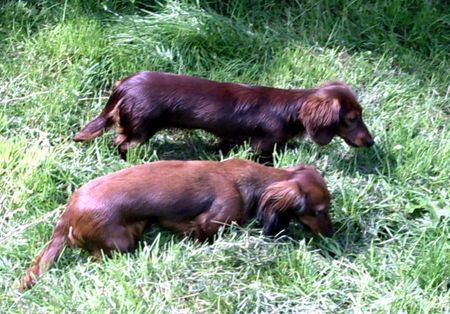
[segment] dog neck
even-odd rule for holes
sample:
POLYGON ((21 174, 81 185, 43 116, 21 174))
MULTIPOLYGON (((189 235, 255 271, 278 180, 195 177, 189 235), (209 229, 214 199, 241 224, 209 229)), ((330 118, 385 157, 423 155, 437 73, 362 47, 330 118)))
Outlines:
POLYGON ((259 206, 259 201, 263 193, 267 188, 267 187, 276 182, 287 180, 293 177, 292 172, 282 169, 269 167, 261 165, 254 165, 248 168, 244 167, 240 167, 239 172, 231 173, 230 174, 236 177, 237 186, 236 186, 242 196, 243 196, 244 222, 246 222, 257 216, 257 210, 259 206))

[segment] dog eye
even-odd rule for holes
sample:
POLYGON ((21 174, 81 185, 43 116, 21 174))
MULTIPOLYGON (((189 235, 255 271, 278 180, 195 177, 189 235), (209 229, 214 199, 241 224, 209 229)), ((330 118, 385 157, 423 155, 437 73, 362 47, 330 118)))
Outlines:
POLYGON ((319 210, 317 211, 316 211, 315 215, 319 217, 323 216, 325 213, 323 210, 319 210))
POLYGON ((354 123, 359 119, 357 118, 359 117, 356 116, 352 117, 348 119, 350 123, 354 123))

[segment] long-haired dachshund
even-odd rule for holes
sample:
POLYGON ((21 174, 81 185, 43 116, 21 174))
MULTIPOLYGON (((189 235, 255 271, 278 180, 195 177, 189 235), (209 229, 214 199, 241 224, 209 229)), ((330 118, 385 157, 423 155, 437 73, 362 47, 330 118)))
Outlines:
POLYGON ((276 143, 280 147, 293 137, 306 132, 314 142, 320 145, 328 144, 336 134, 341 137, 350 145, 356 147, 371 147, 374 141, 362 119, 362 109, 350 87, 343 82, 330 82, 318 88, 310 89, 282 89, 231 83, 222 83, 189 76, 156 72, 139 72, 117 83, 103 111, 74 137, 74 141, 87 141, 99 136, 115 125, 117 132, 115 143, 118 147, 120 154, 125 160, 127 151, 131 145, 144 143, 160 130, 166 128, 178 128, 201 129, 211 132, 221 139, 221 147, 225 149, 248 140, 258 153, 270 157, 276 143))
POLYGON ((288 227, 290 220, 297 219, 315 234, 331 235, 332 231, 332 224, 329 213, 330 195, 324 180, 314 167, 302 165, 285 169, 272 168, 249 161, 233 159, 221 162, 205 161, 160 161, 132 167, 95 179, 84 185, 73 194, 64 212, 57 223, 50 241, 48 245, 32 264, 21 281, 20 287, 22 291, 34 285, 36 279, 46 269, 52 265, 61 252, 66 242, 88 250, 96 257, 102 253, 109 255, 114 251, 126 252, 134 249, 146 225, 150 223, 157 223, 180 234, 190 236, 201 241, 210 240, 222 225, 231 223, 244 224, 255 216, 260 221, 265 235, 276 236, 288 227))

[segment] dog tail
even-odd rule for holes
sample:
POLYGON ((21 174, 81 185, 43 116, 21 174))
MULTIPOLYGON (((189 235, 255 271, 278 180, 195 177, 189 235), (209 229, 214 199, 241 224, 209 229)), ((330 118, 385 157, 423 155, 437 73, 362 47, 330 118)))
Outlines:
POLYGON ((121 99, 122 91, 119 87, 122 81, 117 81, 114 89, 106 105, 100 115, 95 118, 91 121, 77 134, 72 138, 76 142, 82 142, 94 139, 110 129, 115 123, 117 109, 121 99))
POLYGON ((23 277, 20 282, 19 291, 22 292, 26 290, 31 288, 35 284, 38 277, 47 269, 52 266, 61 253, 63 249, 68 238, 69 229, 65 221, 61 218, 58 222, 52 236, 50 241, 44 250, 37 256, 32 264, 28 269, 23 277))

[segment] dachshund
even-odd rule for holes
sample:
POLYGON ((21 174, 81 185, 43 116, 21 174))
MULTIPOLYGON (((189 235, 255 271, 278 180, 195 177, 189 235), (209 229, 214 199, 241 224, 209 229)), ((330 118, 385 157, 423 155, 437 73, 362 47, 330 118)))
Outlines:
POLYGON ((257 218, 263 228, 263 235, 276 236, 282 234, 288 227, 291 220, 296 219, 314 234, 331 235, 333 231, 329 210, 330 204, 330 194, 324 180, 313 166, 300 165, 290 168, 282 169, 269 167, 248 160, 230 159, 222 162, 206 161, 159 161, 131 167, 90 181, 75 192, 70 199, 64 212, 57 223, 50 241, 44 250, 34 261, 21 281, 20 286, 21 291, 31 288, 39 276, 52 265, 61 253, 66 243, 88 250, 95 257, 99 258, 103 254, 110 256, 113 251, 126 252, 133 251, 146 225, 157 223, 163 227, 185 236, 189 236, 201 242, 212 239, 221 226, 233 223, 243 225, 253 218, 257 218))
POLYGON ((222 139, 220 146, 225 154, 229 148, 248 140, 257 153, 263 156, 271 156, 275 145, 280 148, 290 139, 306 132, 313 141, 320 145, 327 145, 336 134, 344 139, 347 144, 356 147, 370 147, 375 143, 362 118, 362 108, 351 88, 343 82, 329 82, 319 88, 309 89, 283 89, 232 83, 223 83, 179 74, 143 71, 117 82, 112 94, 100 115, 87 124, 73 139, 78 142, 90 140, 99 136, 115 125, 117 133, 115 141, 122 159, 126 159, 127 151, 131 146, 144 143, 161 129, 174 128, 203 129, 222 139))

